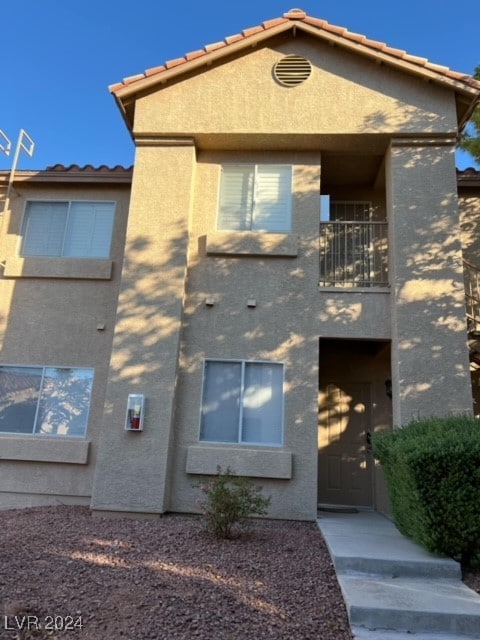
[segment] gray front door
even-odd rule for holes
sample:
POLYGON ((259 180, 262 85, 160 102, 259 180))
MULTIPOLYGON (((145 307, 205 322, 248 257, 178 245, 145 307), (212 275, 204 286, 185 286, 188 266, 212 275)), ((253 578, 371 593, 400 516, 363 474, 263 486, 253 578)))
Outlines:
POLYGON ((318 502, 322 504, 339 505, 348 505, 373 507, 373 458, 369 444, 369 437, 371 426, 371 394, 370 383, 360 382, 330 382, 321 384, 319 393, 318 474, 318 502))

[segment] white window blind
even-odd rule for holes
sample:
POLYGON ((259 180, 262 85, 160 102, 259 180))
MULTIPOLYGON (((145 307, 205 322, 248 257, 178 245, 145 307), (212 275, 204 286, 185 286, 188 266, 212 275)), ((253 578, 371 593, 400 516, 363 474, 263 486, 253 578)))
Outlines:
POLYGON ((250 166, 223 167, 220 191, 220 203, 218 227, 224 230, 250 230, 252 221, 254 174, 254 167, 250 166))
POLYGON ((28 202, 26 210, 23 229, 23 241, 21 253, 26 256, 87 257, 98 258, 107 258, 110 254, 110 250, 115 208, 115 204, 110 202, 75 201, 73 202, 28 202))
POLYGON ((291 167, 261 165, 257 167, 254 214, 254 229, 262 231, 291 231, 291 167))
POLYGON ((33 203, 28 203, 24 222, 22 254, 30 256, 59 256, 61 253, 65 231, 65 226, 68 209, 68 203, 62 202, 37 202, 33 203))
POLYGON ((292 166, 276 165, 233 165, 223 167, 222 172, 218 221, 218 229, 223 230, 247 230, 271 232, 287 232, 291 230, 292 199, 292 166))
POLYGON ((270 445, 280 445, 283 441, 283 365, 278 363, 234 361, 205 361, 200 440, 214 442, 244 443, 270 445))

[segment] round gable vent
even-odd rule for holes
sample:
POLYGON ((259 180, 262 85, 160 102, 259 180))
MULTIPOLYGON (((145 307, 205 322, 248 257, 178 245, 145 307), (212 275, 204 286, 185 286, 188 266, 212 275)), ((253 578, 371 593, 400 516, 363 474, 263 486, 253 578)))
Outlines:
POLYGON ((312 70, 311 63, 304 57, 296 55, 288 55, 275 64, 273 71, 273 74, 276 80, 282 85, 290 87, 299 85, 309 78, 312 70))

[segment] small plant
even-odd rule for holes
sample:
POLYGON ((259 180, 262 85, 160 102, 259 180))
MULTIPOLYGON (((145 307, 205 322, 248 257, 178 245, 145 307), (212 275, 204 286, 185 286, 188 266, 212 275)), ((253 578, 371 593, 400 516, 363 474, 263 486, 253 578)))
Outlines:
POLYGON ((261 495, 261 487, 254 486, 250 480, 244 477, 236 476, 233 471, 228 468, 223 472, 220 465, 217 469, 217 475, 207 480, 199 486, 205 498, 198 498, 196 504, 200 508, 205 519, 207 531, 219 538, 230 539, 238 535, 238 529, 245 525, 247 518, 254 515, 266 515, 271 498, 261 495))

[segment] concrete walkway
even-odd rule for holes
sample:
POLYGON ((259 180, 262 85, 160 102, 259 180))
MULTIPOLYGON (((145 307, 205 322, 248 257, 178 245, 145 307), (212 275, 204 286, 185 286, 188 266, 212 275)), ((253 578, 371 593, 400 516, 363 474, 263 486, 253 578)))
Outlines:
POLYGON ((480 596, 466 586, 461 580, 460 565, 450 559, 436 557, 403 536, 387 518, 375 512, 361 511, 357 513, 335 513, 320 511, 318 524, 331 554, 345 601, 353 634, 357 640, 480 640, 480 596))

